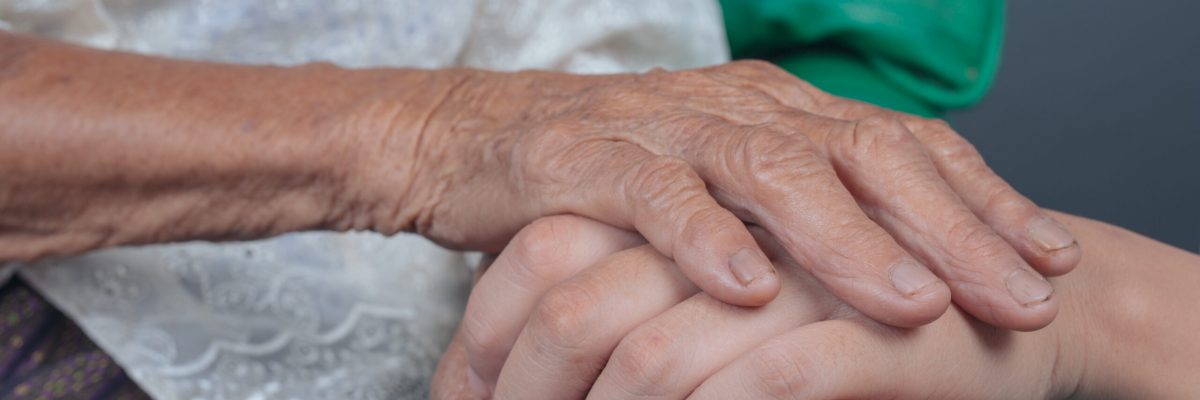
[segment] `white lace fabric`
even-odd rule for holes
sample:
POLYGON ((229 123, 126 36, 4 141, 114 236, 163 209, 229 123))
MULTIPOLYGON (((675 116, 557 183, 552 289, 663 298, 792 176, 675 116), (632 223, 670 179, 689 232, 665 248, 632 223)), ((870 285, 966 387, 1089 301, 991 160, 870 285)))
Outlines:
MULTIPOLYGON (((412 234, 386 238, 375 234, 312 232, 244 243, 188 243, 113 249, 19 268, 18 272, 72 318, 152 396, 161 399, 394 399, 426 398, 431 373, 461 314, 469 284, 468 256, 444 250, 412 234)), ((242 63, 290 65, 323 60, 351 67, 384 66, 446 67, 463 66, 503 70, 535 68, 594 73, 644 70, 655 66, 676 69, 715 64, 728 59, 718 6, 710 0, 279 0, 265 1, 203 0, 0 0, 0 26, 91 46, 183 58, 242 63)), ((0 282, 12 270, 0 265, 0 282)))

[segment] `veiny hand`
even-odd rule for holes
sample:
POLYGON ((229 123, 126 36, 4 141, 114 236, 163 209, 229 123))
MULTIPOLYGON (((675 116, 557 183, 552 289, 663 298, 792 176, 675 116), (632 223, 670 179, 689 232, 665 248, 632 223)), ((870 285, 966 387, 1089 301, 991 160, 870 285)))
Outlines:
POLYGON ((595 76, 537 72, 500 73, 469 70, 347 69, 319 64, 290 67, 250 66, 185 61, 90 49, 0 32, 1 64, 10 65, 0 83, 0 262, 68 255, 105 247, 190 240, 256 239, 301 230, 413 230, 451 247, 497 252, 521 227, 545 215, 577 214, 640 233, 655 248, 678 263, 691 280, 718 299, 740 305, 763 305, 779 292, 779 280, 742 223, 748 220, 768 229, 796 259, 836 295, 873 318, 897 326, 915 326, 935 319, 953 299, 972 314, 992 324, 1026 330, 1046 325, 1057 310, 1051 286, 1039 276, 1066 273, 1081 254, 1069 233, 990 172, 970 146, 942 124, 907 117, 824 94, 768 64, 742 62, 694 71, 595 76))
POLYGON ((1059 289, 1066 294, 1063 313, 1051 327, 1034 332, 1014 332, 988 326, 955 309, 928 325, 912 329, 895 328, 872 321, 828 293, 811 275, 792 266, 783 249, 759 229, 752 229, 776 264, 785 283, 777 301, 756 309, 731 306, 696 291, 668 260, 646 245, 602 257, 595 252, 630 246, 629 236, 597 223, 574 217, 545 218, 527 232, 552 229, 560 235, 543 237, 542 247, 561 251, 514 255, 512 261, 529 265, 596 263, 540 293, 528 293, 516 271, 498 262, 484 274, 471 299, 486 304, 522 296, 539 299, 529 304, 514 302, 490 315, 468 312, 434 379, 434 398, 478 398, 491 390, 477 377, 469 377, 468 352, 475 345, 472 330, 480 319, 498 322, 503 331, 515 324, 521 332, 493 393, 496 399, 663 398, 730 399, 735 398, 1065 398, 1072 395, 1087 397, 1193 398, 1200 394, 1193 375, 1200 369, 1200 345, 1189 338, 1200 325, 1200 316, 1192 312, 1200 283, 1200 258, 1104 224, 1062 215, 1091 251, 1083 261, 1084 270, 1059 280, 1059 289))
MULTIPOLYGON (((906 116, 825 94, 767 63, 741 62, 700 70, 633 75, 581 76, 542 72, 499 74, 471 72, 428 118, 410 199, 422 206, 397 212, 413 216, 415 230, 448 245, 493 250, 525 224, 542 215, 576 214, 640 233, 658 252, 675 261, 690 280, 717 299, 739 305, 763 305, 780 290, 777 276, 742 221, 759 224, 776 237, 788 254, 835 295, 872 318, 893 326, 912 327, 934 320, 946 310, 951 296, 963 309, 989 324, 1028 331, 1047 325, 1057 312, 1057 301, 1043 276, 1066 273, 1082 254, 1069 232, 994 174, 971 146, 943 123, 906 116)), ((485 382, 495 383, 503 355, 516 339, 516 331, 502 331, 482 320, 473 330, 472 364, 485 382)), ((499 264, 518 270, 530 292, 536 292, 588 265, 525 265, 508 263, 502 255, 499 264)), ((386 149, 363 163, 368 181, 380 188, 377 204, 398 204, 386 196, 396 192, 383 175, 391 170, 386 149)), ((522 254, 561 251, 537 243, 558 234, 550 226, 516 238, 507 253, 522 254)), ((504 309, 497 306, 472 301, 471 308, 504 309)))
POLYGON ((498 250, 516 231, 539 216, 573 213, 640 233, 656 249, 679 264, 686 276, 714 297, 737 305, 762 305, 778 293, 779 279, 741 221, 758 223, 779 239, 785 249, 837 296, 878 321, 897 326, 917 326, 939 317, 953 298, 970 313, 993 325, 1026 330, 1045 326, 1057 312, 1051 286, 1040 276, 1066 273, 1081 255, 1070 233, 991 172, 970 145, 942 123, 908 117, 825 94, 766 63, 740 62, 701 70, 601 76, 583 76, 543 72, 506 74, 469 71, 426 120, 417 157, 395 168, 386 147, 362 163, 370 203, 384 205, 376 220, 412 221, 410 228, 452 247, 498 250), (415 178, 406 191, 387 184, 394 170, 416 170, 415 178), (415 200, 396 210, 396 192, 415 200))

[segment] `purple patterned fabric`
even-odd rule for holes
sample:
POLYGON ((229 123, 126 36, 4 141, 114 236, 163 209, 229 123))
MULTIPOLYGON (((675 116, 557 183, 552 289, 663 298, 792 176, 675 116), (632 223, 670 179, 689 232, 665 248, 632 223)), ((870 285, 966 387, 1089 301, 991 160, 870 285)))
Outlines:
POLYGON ((17 277, 0 286, 0 399, 13 400, 36 399, 42 400, 63 399, 81 400, 120 399, 149 399, 110 357, 97 347, 77 326, 31 288, 17 277))

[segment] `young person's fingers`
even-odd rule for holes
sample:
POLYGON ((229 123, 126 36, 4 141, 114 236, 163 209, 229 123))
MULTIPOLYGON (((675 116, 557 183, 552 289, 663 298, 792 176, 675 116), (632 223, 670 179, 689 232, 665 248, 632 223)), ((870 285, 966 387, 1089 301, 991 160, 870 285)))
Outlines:
POLYGON ((933 324, 909 330, 899 330, 859 318, 850 320, 830 320, 807 325, 767 341, 714 374, 694 391, 690 398, 705 399, 753 398, 758 399, 798 399, 890 398, 905 399, 941 398, 1042 398, 1051 395, 1055 378, 1056 337, 1045 331, 1027 333, 1009 331, 984 325, 953 309, 933 324))
POLYGON ((617 253, 552 289, 541 300, 505 363, 495 390, 496 399, 563 399, 584 397, 615 347, 630 331, 697 292, 695 288, 674 263, 650 246, 641 246, 617 253))
POLYGON ((551 288, 611 254, 636 245, 641 242, 637 235, 598 222, 575 216, 555 216, 537 220, 519 233, 492 264, 473 289, 461 324, 467 357, 474 377, 490 388, 494 385, 509 352, 539 300, 551 288))
MULTIPOLYGON (((806 272, 797 270, 791 261, 776 261, 785 284, 778 298, 765 306, 754 308, 737 307, 722 303, 704 294, 698 294, 630 331, 615 347, 588 394, 589 398, 683 398, 711 374, 765 340, 808 323, 826 318, 836 311, 849 309, 838 301, 806 272)), ((779 246, 764 243, 765 250, 779 246)))

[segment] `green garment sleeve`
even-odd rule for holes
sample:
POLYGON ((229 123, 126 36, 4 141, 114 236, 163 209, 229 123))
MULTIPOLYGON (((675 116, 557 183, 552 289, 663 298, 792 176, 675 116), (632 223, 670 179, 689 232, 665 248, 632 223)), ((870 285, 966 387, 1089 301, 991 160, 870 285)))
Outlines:
POLYGON ((833 94, 859 99, 902 111, 929 116, 940 116, 946 111, 974 104, 987 92, 998 66, 1002 42, 1005 9, 1003 0, 721 0, 729 43, 734 59, 755 58, 767 60, 833 94))

